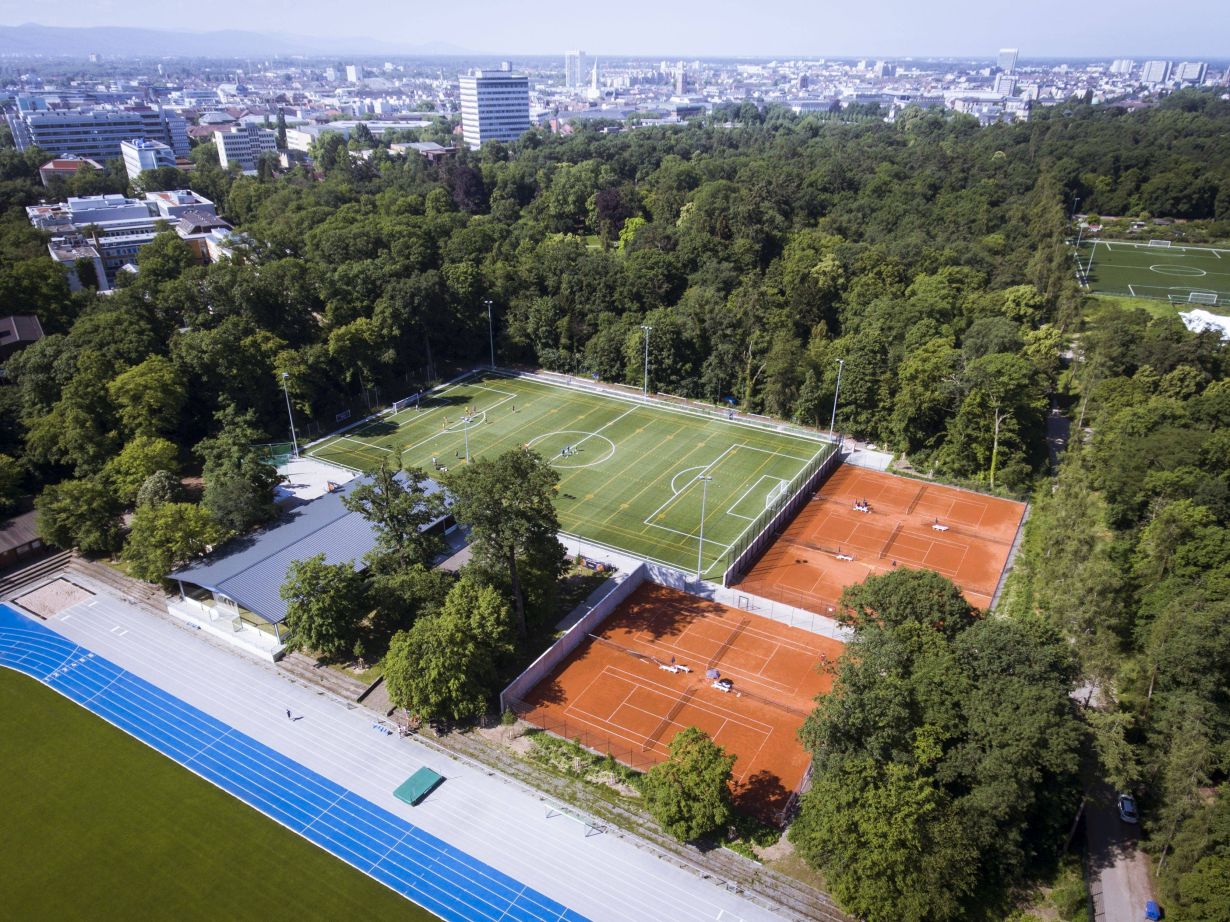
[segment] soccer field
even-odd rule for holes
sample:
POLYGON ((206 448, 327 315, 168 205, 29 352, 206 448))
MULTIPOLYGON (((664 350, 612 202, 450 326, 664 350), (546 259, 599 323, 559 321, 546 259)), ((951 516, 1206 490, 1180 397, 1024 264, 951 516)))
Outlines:
POLYGON ((1079 275, 1093 292, 1167 301, 1201 307, 1230 306, 1230 250, 1201 247, 1166 246, 1150 245, 1146 242, 1098 241, 1084 243, 1077 255, 1079 275))
POLYGON ((789 491, 792 481, 833 452, 832 444, 823 439, 699 415, 659 404, 564 387, 529 378, 484 374, 428 393, 418 407, 412 406, 314 444, 306 454, 360 470, 372 470, 384 462, 427 470, 455 467, 469 458, 492 456, 524 444, 542 454, 560 474, 556 506, 563 531, 685 570, 696 570, 704 502, 703 574, 709 579, 722 574, 731 550, 772 503, 789 491))

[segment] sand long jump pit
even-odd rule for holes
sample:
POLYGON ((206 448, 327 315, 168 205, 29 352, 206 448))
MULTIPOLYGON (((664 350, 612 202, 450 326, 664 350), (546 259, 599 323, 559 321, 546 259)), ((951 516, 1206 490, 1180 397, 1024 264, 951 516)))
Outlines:
POLYGON ((826 667, 841 655, 843 643, 652 583, 644 583, 530 693, 518 713, 528 722, 643 771, 667 758, 669 744, 677 733, 694 725, 736 757, 732 788, 740 808, 777 823, 806 778, 811 758, 798 739, 798 730, 820 694, 828 693, 834 677, 826 667), (728 692, 714 687, 713 670, 732 684, 728 692))

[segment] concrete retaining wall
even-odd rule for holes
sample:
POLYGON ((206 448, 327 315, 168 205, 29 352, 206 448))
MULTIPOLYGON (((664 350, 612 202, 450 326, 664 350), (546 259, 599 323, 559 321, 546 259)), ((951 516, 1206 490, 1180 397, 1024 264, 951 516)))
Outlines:
MULTIPOLYGON (((570 654, 626 599, 644 582, 647 576, 645 566, 641 564, 622 572, 592 594, 580 607, 589 607, 561 637, 500 693, 501 712, 505 711, 509 699, 521 700, 565 658, 570 654)), ((575 612, 568 619, 573 619, 575 612)))

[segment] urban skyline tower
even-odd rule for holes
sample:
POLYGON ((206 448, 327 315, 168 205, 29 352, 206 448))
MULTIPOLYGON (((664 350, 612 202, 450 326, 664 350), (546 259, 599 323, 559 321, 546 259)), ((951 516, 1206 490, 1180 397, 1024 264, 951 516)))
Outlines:
POLYGON ((582 49, 565 52, 565 86, 569 89, 579 89, 583 87, 585 78, 585 53, 582 49))
POLYGON ((515 141, 530 127, 529 112, 529 85, 527 76, 513 73, 509 65, 503 65, 500 70, 480 69, 459 77, 463 132, 466 145, 477 150, 483 143, 494 140, 503 141, 515 141))

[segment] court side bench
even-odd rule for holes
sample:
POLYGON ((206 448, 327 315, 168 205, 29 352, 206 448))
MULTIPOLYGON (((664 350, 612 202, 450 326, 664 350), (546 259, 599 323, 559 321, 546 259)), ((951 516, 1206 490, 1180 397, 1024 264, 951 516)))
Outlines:
POLYGON ((394 791, 394 796, 411 806, 415 806, 446 779, 441 775, 425 766, 416 771, 394 791))

